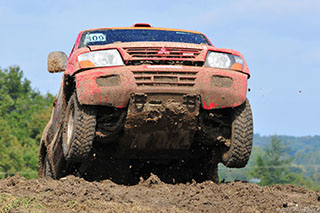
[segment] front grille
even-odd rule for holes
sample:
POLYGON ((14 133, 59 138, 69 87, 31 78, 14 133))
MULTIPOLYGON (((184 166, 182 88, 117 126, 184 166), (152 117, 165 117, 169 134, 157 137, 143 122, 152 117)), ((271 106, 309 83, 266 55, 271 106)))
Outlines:
POLYGON ((178 65, 187 66, 196 66, 201 67, 205 64, 204 63, 203 61, 191 61, 173 60, 129 60, 131 61, 126 61, 126 65, 130 66, 145 65, 175 65, 180 66, 178 65))
POLYGON ((202 49, 192 48, 170 47, 125 47, 124 50, 129 56, 129 60, 126 60, 126 65, 134 65, 132 66, 145 64, 152 65, 172 65, 195 66, 203 66, 204 62, 203 58, 199 57, 203 50, 202 49))
POLYGON ((187 48, 169 47, 163 48, 165 47, 130 47, 128 48, 124 48, 124 49, 130 56, 134 58, 149 59, 160 59, 164 58, 171 59, 193 59, 197 57, 201 52, 201 49, 187 48))
POLYGON ((155 86, 160 87, 193 87, 195 84, 196 77, 197 71, 187 71, 189 72, 183 71, 179 72, 175 71, 147 71, 143 70, 145 71, 133 71, 137 86, 142 87, 151 87, 155 86))

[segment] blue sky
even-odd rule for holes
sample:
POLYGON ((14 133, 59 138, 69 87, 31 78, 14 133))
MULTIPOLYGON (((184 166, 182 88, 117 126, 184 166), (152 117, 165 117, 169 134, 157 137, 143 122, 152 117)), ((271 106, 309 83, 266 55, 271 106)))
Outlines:
POLYGON ((24 71, 25 77, 31 80, 33 86, 39 89, 43 94, 47 92, 56 93, 60 85, 61 74, 50 74, 46 71, 47 67, 47 56, 49 52, 59 50, 69 53, 79 31, 89 28, 104 27, 130 26, 138 22, 146 22, 158 27, 179 28, 204 32, 210 39, 216 47, 229 48, 240 51, 245 57, 249 66, 251 73, 249 84, 251 90, 248 94, 253 110, 255 132, 262 135, 279 134, 299 136, 320 134, 320 112, 319 108, 320 102, 320 69, 320 0, 233 0, 224 1, 212 0, 181 0, 174 1, 166 0, 159 1, 143 0, 130 1, 82 0, 11 0, 0 0, 0 24, 1 28, 0 39, 1 43, 0 60, 0 67, 5 68, 12 65, 19 65, 24 71))

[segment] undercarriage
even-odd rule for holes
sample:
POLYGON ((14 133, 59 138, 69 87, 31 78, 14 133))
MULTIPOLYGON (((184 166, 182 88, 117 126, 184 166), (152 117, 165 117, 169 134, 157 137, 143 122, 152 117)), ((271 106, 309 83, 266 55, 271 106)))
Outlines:
POLYGON ((205 147, 216 148, 222 145, 229 146, 231 133, 230 130, 231 124, 230 109, 208 110, 201 110, 199 95, 164 94, 135 94, 131 96, 129 107, 121 110, 111 107, 97 107, 97 118, 96 137, 94 143, 97 146, 103 146, 107 145, 112 146, 117 150, 113 155, 114 158, 149 159, 172 159, 184 157, 191 155, 190 150, 194 144, 205 147))

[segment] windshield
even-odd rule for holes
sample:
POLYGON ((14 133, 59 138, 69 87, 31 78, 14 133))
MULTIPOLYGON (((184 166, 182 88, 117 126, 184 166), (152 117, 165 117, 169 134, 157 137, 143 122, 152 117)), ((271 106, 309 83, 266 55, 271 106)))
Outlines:
POLYGON ((108 29, 104 30, 87 31, 83 33, 81 39, 80 43, 79 48, 87 46, 96 45, 103 45, 118 42, 139 42, 143 41, 152 42, 176 42, 187 43, 202 44, 211 45, 207 39, 204 35, 195 33, 179 31, 156 30, 142 29, 108 29))

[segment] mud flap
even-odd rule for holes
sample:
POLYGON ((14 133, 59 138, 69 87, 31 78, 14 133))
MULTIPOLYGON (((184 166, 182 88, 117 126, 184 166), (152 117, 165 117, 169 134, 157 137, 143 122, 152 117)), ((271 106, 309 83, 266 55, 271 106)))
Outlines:
POLYGON ((198 95, 183 95, 179 94, 175 95, 161 94, 133 94, 129 104, 127 117, 124 128, 124 136, 120 143, 122 147, 126 150, 146 152, 153 152, 163 150, 188 150, 192 144, 197 125, 197 118, 199 114, 200 99, 198 95))

